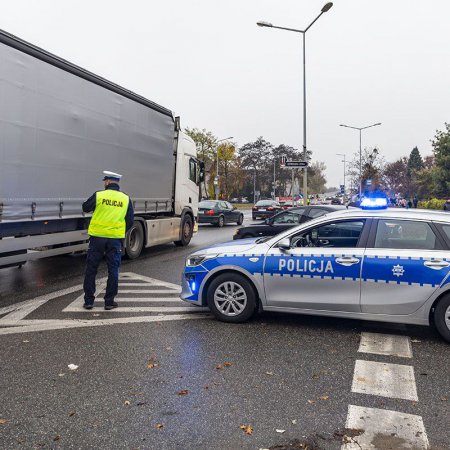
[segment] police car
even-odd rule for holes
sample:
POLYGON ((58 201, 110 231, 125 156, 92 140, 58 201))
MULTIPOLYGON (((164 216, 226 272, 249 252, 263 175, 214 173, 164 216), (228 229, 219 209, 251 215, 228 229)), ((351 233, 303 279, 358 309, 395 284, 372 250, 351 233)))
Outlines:
POLYGON ((258 310, 286 312, 409 324, 426 325, 434 324, 444 339, 450 341, 450 214, 443 212, 421 210, 387 209, 384 199, 368 199, 361 203, 362 208, 336 212, 313 220, 272 237, 246 239, 220 244, 195 252, 187 258, 182 280, 182 299, 195 305, 207 306, 218 319, 227 322, 243 322, 251 318, 258 310))

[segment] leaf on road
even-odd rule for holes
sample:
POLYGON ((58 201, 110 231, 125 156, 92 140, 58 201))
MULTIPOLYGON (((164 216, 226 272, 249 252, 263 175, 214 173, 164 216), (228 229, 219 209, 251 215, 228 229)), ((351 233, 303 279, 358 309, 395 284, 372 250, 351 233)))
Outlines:
POLYGON ((248 435, 252 435, 253 431, 253 429, 251 425, 249 424, 247 425, 241 425, 240 427, 243 431, 244 433, 248 435))
POLYGON ((182 389, 184 390, 180 390, 177 394, 177 395, 182 396, 188 395, 188 393, 189 393, 187 389, 182 389))
POLYGON ((148 359, 147 366, 147 368, 153 368, 158 366, 158 364, 156 358, 152 357, 153 358, 148 359))
POLYGON ((70 364, 69 363, 68 368, 73 371, 78 369, 79 367, 79 366, 74 364, 70 364))
POLYGON ((297 424, 297 420, 295 419, 291 421, 292 423, 292 424, 296 425, 297 424))
POLYGON ((125 400, 124 402, 124 406, 130 406, 130 404, 131 404, 129 400, 125 400))
POLYGON ((77 413, 74 411, 70 411, 72 412, 69 412, 68 416, 71 417, 75 415, 77 413))
POLYGON ((172 351, 173 350, 172 347, 166 347, 167 352, 168 351, 172 351))
POLYGON ((314 400, 308 400, 308 403, 312 405, 313 405, 317 402, 314 400))
POLYGON ((233 365, 231 362, 224 362, 223 365, 225 367, 229 367, 233 365))
POLYGON ((163 430, 161 429, 165 426, 163 424, 159 423, 158 422, 155 426, 156 429, 159 430, 163 430))
POLYGON ((8 422, 7 419, 0 419, 0 425, 6 424, 8 422))
POLYGON ((324 401, 329 399, 329 396, 320 396, 319 398, 320 400, 324 400, 324 401))
POLYGON ((222 369, 224 367, 220 364, 218 364, 215 368, 218 370, 222 369))
POLYGON ((272 376, 275 374, 272 372, 265 372, 266 375, 272 376))
POLYGON ((276 432, 279 433, 283 433, 287 430, 281 429, 276 429, 276 432))
POLYGON ((421 340, 416 339, 412 339, 411 342, 414 343, 421 343, 421 340))
POLYGON ((24 340, 21 342, 25 343, 29 343, 31 341, 27 340, 24 340))
POLYGON ((60 440, 60 435, 56 435, 53 439, 54 442, 55 440, 55 442, 60 440))

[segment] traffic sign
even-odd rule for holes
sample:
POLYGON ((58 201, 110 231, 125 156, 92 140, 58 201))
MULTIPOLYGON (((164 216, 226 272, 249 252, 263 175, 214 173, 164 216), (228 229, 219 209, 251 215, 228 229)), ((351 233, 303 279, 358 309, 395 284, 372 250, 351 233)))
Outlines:
POLYGON ((366 185, 369 186, 373 185, 372 184, 372 179, 367 179, 366 181, 366 185))
POLYGON ((341 183, 340 188, 340 192, 341 194, 345 194, 345 185, 342 185, 341 183))
POLYGON ((285 161, 285 167, 296 168, 306 167, 308 166, 308 162, 306 161, 285 161))

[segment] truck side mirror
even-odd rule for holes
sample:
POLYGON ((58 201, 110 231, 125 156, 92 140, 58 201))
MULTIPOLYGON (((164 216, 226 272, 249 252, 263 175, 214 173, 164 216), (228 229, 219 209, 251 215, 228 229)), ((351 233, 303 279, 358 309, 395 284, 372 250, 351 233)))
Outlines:
POLYGON ((198 184, 202 183, 205 179, 205 165, 203 161, 199 161, 199 178, 198 176, 199 181, 198 184))

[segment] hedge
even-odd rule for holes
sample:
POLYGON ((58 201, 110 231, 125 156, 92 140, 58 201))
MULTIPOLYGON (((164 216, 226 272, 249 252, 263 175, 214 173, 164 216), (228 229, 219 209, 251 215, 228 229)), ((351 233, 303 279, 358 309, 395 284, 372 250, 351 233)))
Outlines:
POLYGON ((428 209, 443 210, 444 205, 446 201, 445 199, 438 199, 434 198, 427 201, 419 201, 418 206, 418 208, 428 209))

